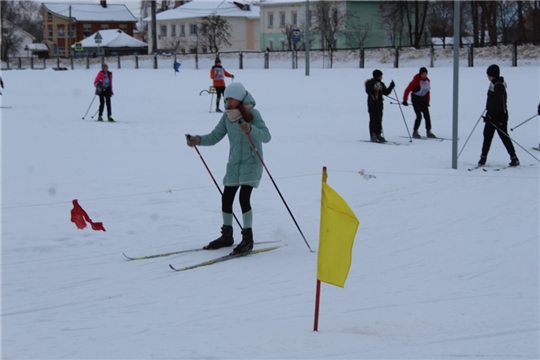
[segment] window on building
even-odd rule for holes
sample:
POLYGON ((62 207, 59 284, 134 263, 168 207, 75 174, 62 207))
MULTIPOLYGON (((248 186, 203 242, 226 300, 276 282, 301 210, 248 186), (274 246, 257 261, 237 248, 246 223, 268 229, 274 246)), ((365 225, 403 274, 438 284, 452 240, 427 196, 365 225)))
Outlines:
POLYGON ((121 24, 119 27, 119 29, 125 33, 127 33, 127 25, 121 24))
POLYGON ((207 52, 207 48, 203 46, 202 49, 202 53, 206 54, 207 52))
POLYGON ((273 27, 273 14, 274 13, 270 12, 268 14, 268 27, 271 28, 273 27))
POLYGON ((47 12, 47 17, 48 21, 52 21, 52 14, 49 12, 47 12))
POLYGON ((195 24, 190 24, 190 34, 193 35, 197 34, 197 25, 195 24))
POLYGON ((182 54, 186 54, 186 49, 185 48, 181 48, 180 50, 182 54))
POLYGON ((65 53, 65 48, 63 47, 58 47, 58 56, 62 57, 65 56, 66 52, 65 53))
POLYGON ((167 27, 166 25, 162 25, 161 27, 160 25, 160 36, 167 36, 167 27))
POLYGON ((338 11, 337 9, 333 9, 333 20, 334 24, 338 24, 338 11))
POLYGON ((75 36, 75 29, 71 27, 69 28, 68 29, 68 37, 70 38, 74 38, 75 36))
POLYGON ((48 28, 48 37, 51 38, 53 37, 53 28, 54 27, 50 26, 48 28))
POLYGON ((176 26, 177 25, 173 24, 171 26, 171 36, 175 37, 176 35, 176 26))
POLYGON ((57 32, 58 30, 58 37, 61 38, 65 37, 65 28, 63 27, 58 27, 57 32))
POLYGON ((280 22, 280 27, 285 27, 286 21, 285 12, 280 12, 279 16, 280 22))
POLYGON ((185 24, 181 24, 180 27, 180 34, 181 36, 185 36, 185 24))
POLYGON ((195 54, 193 53, 197 53, 197 48, 195 47, 191 47, 190 49, 190 53, 195 54))
POLYGON ((274 50, 273 45, 273 40, 269 39, 268 42, 268 46, 267 46, 269 50, 274 50))
POLYGON ((87 37, 91 35, 92 34, 91 29, 92 28, 88 25, 84 25, 83 28, 83 33, 84 37, 87 37))
POLYGON ((286 45, 285 40, 280 40, 280 47, 282 51, 288 50, 287 49, 286 45))
POLYGON ((297 12, 292 12, 291 16, 292 18, 292 23, 293 25, 297 25, 297 12))
POLYGON ((107 30, 109 29, 109 25, 107 24, 101 24, 101 30, 107 30))

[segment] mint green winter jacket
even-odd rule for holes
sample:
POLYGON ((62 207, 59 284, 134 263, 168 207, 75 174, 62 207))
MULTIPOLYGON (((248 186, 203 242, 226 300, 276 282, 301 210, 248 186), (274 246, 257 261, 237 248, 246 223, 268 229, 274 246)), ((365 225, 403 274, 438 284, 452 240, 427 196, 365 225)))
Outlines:
MULTIPOLYGON (((229 156, 223 183, 226 186, 230 186, 249 185, 257 189, 262 178, 263 166, 257 154, 252 147, 247 135, 243 133, 238 126, 239 120, 234 121, 229 120, 228 116, 225 112, 216 126, 209 134, 204 135, 200 135, 201 141, 199 145, 204 146, 212 146, 219 142, 227 135, 229 140, 229 156)), ((258 110, 252 108, 250 111, 254 118, 250 123, 251 127, 250 136, 258 152, 263 159, 263 152, 262 143, 268 143, 271 139, 270 133, 258 110)), ((255 107, 256 103, 254 99, 249 92, 244 101, 244 105, 251 104, 255 107)))

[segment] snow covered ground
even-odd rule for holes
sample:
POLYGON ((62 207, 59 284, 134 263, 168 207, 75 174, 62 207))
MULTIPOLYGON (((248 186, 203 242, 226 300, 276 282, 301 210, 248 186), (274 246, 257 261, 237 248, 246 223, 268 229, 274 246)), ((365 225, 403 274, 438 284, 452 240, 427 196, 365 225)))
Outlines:
MULTIPOLYGON (((467 171, 479 160, 483 123, 479 124, 459 158, 457 170, 451 168, 452 141, 415 140, 410 144, 399 106, 385 102, 384 128, 385 138, 403 143, 399 146, 359 142, 369 138, 366 99, 362 84, 375 68, 312 69, 308 78, 303 69, 234 69, 235 64, 223 63, 252 94, 274 138, 265 147, 265 163, 313 250, 318 246, 322 166, 328 166, 328 183, 347 201, 360 220, 349 277, 344 289, 322 284, 319 332, 313 332, 317 254, 310 253, 267 173, 253 195, 255 241, 282 240, 282 249, 184 272, 173 272, 168 265, 185 266, 226 254, 229 250, 184 254, 149 260, 127 261, 121 253, 136 256, 200 247, 218 236, 221 224, 220 195, 194 149, 185 146, 184 134, 203 134, 212 130, 220 115, 209 111, 210 95, 198 93, 210 85, 207 69, 183 68, 175 77, 172 70, 117 68, 111 63, 114 79, 113 115, 120 123, 98 123, 91 118, 97 109, 97 99, 82 121, 93 96, 92 82, 99 68, 63 71, 43 70, 3 71, 4 83, 2 126, 2 359, 527 359, 539 358, 539 170, 537 146, 540 140, 539 116, 511 132, 522 167, 495 171, 510 161, 500 140, 495 136, 486 170, 467 171), (94 221, 102 221, 107 231, 78 230, 69 220, 72 200, 76 198, 94 221), (363 169, 377 177, 366 182, 357 172, 363 169)), ((508 82, 510 128, 535 115, 540 95, 538 64, 513 68, 502 62, 502 74, 508 82)), ((489 83, 483 67, 460 68, 459 143, 460 151, 483 111, 489 83)), ((432 85, 431 113, 435 135, 450 138, 452 134, 452 66, 429 68, 432 85)), ((229 148, 225 140, 216 146, 198 148, 219 184, 223 176, 229 148)), ((399 69, 383 66, 384 82, 396 81, 398 97, 423 63, 418 60, 399 69)), ((409 131, 414 121, 413 107, 403 108, 409 131)), ((236 242, 241 238, 235 224, 236 242)))

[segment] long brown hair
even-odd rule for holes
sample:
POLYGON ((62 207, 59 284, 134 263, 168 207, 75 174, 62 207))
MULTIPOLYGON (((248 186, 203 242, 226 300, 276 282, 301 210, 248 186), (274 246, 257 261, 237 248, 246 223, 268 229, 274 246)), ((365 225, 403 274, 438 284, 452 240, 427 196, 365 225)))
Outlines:
POLYGON ((241 103, 238 108, 242 116, 245 121, 250 122, 254 119, 253 115, 247 110, 243 103, 241 103))

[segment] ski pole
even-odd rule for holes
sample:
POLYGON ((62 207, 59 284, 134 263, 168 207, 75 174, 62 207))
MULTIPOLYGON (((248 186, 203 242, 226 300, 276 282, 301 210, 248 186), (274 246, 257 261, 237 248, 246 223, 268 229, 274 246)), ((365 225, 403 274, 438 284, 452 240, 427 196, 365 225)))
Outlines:
POLYGON ((508 135, 508 134, 495 125, 494 123, 490 121, 490 124, 496 128, 499 132, 501 132, 513 142, 521 148, 539 162, 540 162, 540 159, 537 158, 522 146, 508 135))
POLYGON ((94 101, 96 97, 96 96, 95 94, 85 114, 82 118, 84 120, 94 101))
POLYGON ((408 133, 410 140, 410 142, 412 142, 412 138, 408 127, 405 119, 403 111, 401 107, 401 103, 399 102, 397 93, 394 86, 394 92, 396 97, 395 101, 396 100, 400 110, 402 116, 408 133))
POLYGON ((457 157, 459 160, 459 157, 467 144, 475 129, 482 118, 486 110, 484 110, 477 121, 470 134, 465 142, 465 143, 459 153, 457 157))
MULTIPOLYGON (((194 147, 204 165, 210 176, 217 188, 221 195, 223 196, 223 193, 221 189, 217 183, 213 175, 210 170, 201 154, 198 149, 196 145, 192 146, 194 147)), ((237 223, 241 230, 242 229, 243 229, 238 219, 234 213, 233 211, 233 216, 237 223)), ((189 134, 185 134, 186 138, 191 138, 191 135, 189 134)))
POLYGON ((509 129, 512 131, 525 123, 531 120, 537 116, 538 116, 536 113, 535 115, 524 121, 513 128, 509 129))
POLYGON ((309 244, 301 230, 297 222, 287 204, 272 176, 269 171, 264 162, 250 135, 246 133, 246 135, 250 142, 253 150, 254 150, 270 178, 272 182, 283 202, 294 222, 296 226, 304 240, 311 253, 316 252, 311 249, 311 248, 309 244))
POLYGON ((96 116, 99 110, 98 108, 95 113, 93 113, 95 114, 91 116, 92 119, 96 116))

